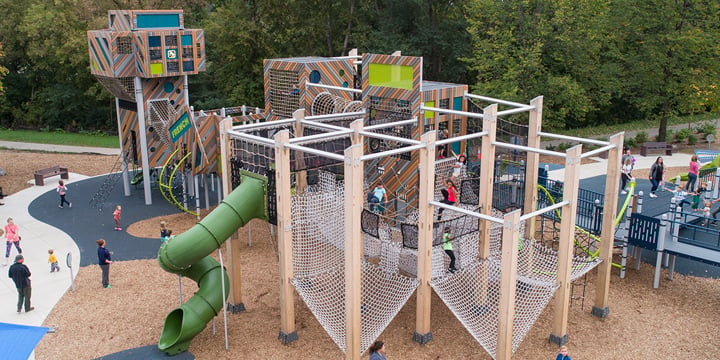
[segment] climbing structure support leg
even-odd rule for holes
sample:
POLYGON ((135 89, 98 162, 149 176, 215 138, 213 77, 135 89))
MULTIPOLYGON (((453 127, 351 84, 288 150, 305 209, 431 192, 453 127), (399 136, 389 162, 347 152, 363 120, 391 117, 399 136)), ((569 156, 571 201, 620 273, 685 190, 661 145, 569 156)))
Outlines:
MULTIPOLYGON (((617 196, 605 196, 604 200, 603 209, 604 216, 602 220, 600 250, 600 257, 602 261, 598 266, 598 272, 595 295, 595 299, 592 311, 593 315, 603 318, 607 316, 609 312, 609 289, 612 264, 612 257, 615 234, 614 216, 617 212, 618 200, 617 196)), ((613 149, 609 150, 605 191, 606 194, 617 194, 619 189, 618 174, 620 167, 622 146, 624 141, 624 133, 620 133, 610 137, 609 142, 615 146, 613 149)))
POLYGON ((436 136, 435 132, 428 132, 422 136, 421 140, 427 147, 420 150, 420 172, 419 197, 418 245, 417 276, 419 283, 417 291, 416 327, 413 340, 422 344, 429 342, 432 338, 430 324, 431 300, 431 288, 429 283, 432 273, 432 252, 433 208, 429 203, 434 193, 435 168, 434 163, 436 153, 435 140, 436 136))
POLYGON ((295 327, 294 298, 293 288, 290 281, 293 276, 292 249, 292 240, 290 176, 290 150, 283 146, 289 142, 289 133, 286 129, 275 135, 276 178, 278 233, 277 237, 279 261, 280 293, 280 330, 279 339, 285 343, 293 341, 298 338, 295 327))

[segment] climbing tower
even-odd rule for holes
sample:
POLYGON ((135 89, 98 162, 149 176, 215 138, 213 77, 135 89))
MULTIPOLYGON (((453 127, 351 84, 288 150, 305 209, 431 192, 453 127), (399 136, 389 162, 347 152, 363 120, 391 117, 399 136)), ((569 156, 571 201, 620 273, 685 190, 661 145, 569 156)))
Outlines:
POLYGON ((185 29, 183 10, 111 10, 108 17, 109 25, 108 29, 88 31, 90 70, 102 85, 115 96, 118 121, 118 130, 122 152, 125 195, 129 195, 128 163, 141 167, 146 204, 151 204, 150 169, 165 165, 173 153, 180 157, 188 156, 194 172, 216 170, 215 150, 209 153, 205 149, 217 149, 218 132, 215 117, 205 117, 213 121, 199 121, 190 110, 187 77, 205 70, 206 64, 205 56, 204 33, 202 29, 185 29))

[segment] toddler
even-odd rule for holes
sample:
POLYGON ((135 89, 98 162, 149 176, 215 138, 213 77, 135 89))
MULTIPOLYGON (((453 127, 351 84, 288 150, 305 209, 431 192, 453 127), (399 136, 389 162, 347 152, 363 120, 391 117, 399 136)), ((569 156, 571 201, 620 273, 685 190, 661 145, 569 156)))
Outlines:
POLYGON ((703 215, 705 219, 703 219, 702 226, 705 226, 707 223, 707 218, 709 218, 711 214, 712 202, 713 201, 705 200, 704 202, 704 206, 701 210, 703 211, 703 215))
POLYGON ((171 229, 167 229, 166 234, 166 236, 162 238, 162 240, 163 242, 168 241, 174 238, 174 237, 173 233, 171 229))
POLYGON ((50 263, 51 269, 50 273, 57 271, 59 272, 60 270, 56 256, 54 254, 54 250, 49 248, 48 252, 49 254, 48 263, 50 263))
POLYGON ((571 360, 568 354, 569 354, 569 350, 568 350, 567 346, 561 346, 558 353, 556 357, 556 360, 571 360))
POLYGON ((113 213, 113 217, 115 222, 115 226, 114 230, 116 231, 120 231, 123 229, 120 227, 121 207, 122 206, 118 205, 117 204, 116 209, 113 213))
POLYGON ((161 241, 165 241, 165 238, 168 236, 167 231, 168 231, 166 227, 167 222, 163 220, 163 221, 160 222, 160 235, 161 241))

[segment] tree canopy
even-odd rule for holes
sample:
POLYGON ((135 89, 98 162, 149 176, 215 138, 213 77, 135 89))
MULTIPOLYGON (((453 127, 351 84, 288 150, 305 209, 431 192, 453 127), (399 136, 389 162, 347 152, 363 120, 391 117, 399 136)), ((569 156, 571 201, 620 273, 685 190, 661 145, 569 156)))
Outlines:
POLYGON ((544 123, 549 128, 572 128, 642 119, 657 120, 663 138, 667 121, 672 116, 718 111, 720 107, 718 84, 720 46, 720 3, 714 1, 668 0, 464 0, 448 1, 426 0, 247 0, 243 1, 165 0, 32 0, 22 1, 0 0, 5 12, 0 28, 0 125, 5 127, 115 130, 114 101, 89 72, 86 31, 106 28, 108 9, 184 9, 186 26, 206 29, 207 71, 191 78, 190 100, 197 109, 240 105, 263 106, 262 60, 266 58, 305 56, 340 56, 357 47, 359 52, 390 53, 400 49, 404 55, 424 56, 424 79, 469 84, 474 93, 523 102, 542 94, 545 98, 544 123))

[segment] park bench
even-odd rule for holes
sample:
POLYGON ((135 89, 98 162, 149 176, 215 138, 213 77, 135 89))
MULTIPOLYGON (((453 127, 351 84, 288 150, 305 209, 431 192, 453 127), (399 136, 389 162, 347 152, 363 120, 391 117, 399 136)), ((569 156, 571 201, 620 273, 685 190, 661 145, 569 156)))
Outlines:
POLYGON ((672 145, 665 142, 646 142, 641 145, 641 149, 640 153, 642 156, 646 156, 650 153, 655 153, 655 154, 659 153, 667 155, 672 155, 672 145))
POLYGON ((56 175, 60 175, 61 179, 69 179, 69 173, 67 167, 56 166, 38 170, 34 172, 35 185, 42 186, 44 185, 44 178, 51 177, 56 175))

